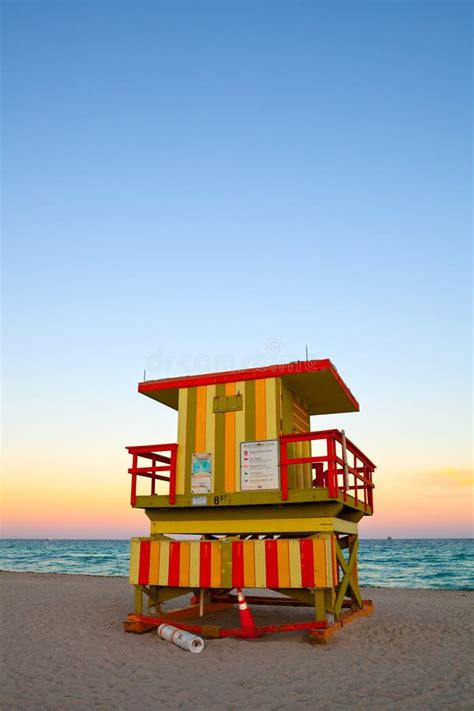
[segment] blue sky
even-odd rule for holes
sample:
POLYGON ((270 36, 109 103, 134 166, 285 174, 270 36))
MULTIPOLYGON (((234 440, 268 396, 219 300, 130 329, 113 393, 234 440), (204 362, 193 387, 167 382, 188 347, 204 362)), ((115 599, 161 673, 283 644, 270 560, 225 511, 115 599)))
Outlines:
POLYGON ((303 357, 306 343, 311 357, 330 357, 360 401, 362 413, 330 420, 346 429, 383 471, 413 476, 424 470, 468 467, 470 452, 470 369, 471 29, 470 4, 458 2, 212 2, 99 2, 7 2, 3 4, 4 390, 10 456, 27 479, 35 463, 23 451, 29 447, 57 467, 71 455, 122 478, 125 445, 174 438, 174 415, 135 393, 145 367, 149 378, 184 374, 226 358, 235 367, 303 357))

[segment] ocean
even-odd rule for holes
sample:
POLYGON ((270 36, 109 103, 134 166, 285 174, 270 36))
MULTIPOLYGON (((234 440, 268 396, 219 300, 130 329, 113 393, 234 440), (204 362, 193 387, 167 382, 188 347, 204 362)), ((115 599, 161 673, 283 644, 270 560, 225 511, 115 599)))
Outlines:
MULTIPOLYGON (((414 539, 366 540, 360 539, 359 544, 359 581, 362 586, 432 589, 474 589, 473 539, 414 539)), ((124 576, 128 575, 129 545, 128 540, 2 539, 0 543, 0 569, 6 571, 21 571, 96 575, 101 576, 124 576)))

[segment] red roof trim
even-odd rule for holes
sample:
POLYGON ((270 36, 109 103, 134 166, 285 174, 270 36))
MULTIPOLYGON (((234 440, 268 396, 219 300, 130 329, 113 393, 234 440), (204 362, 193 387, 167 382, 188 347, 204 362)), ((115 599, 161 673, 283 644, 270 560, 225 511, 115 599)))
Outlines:
POLYGON ((211 385, 231 382, 251 380, 303 373, 314 372, 329 370, 358 410, 359 404, 329 359, 298 361, 287 364, 278 364, 256 368, 197 375, 185 376, 142 382, 138 383, 138 392, 145 394, 150 392, 175 388, 186 388, 207 385, 211 385))

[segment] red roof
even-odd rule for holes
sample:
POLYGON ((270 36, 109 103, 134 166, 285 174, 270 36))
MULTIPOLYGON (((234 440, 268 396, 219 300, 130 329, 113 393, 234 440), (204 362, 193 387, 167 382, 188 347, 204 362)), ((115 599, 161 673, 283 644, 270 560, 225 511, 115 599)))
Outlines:
POLYGON ((180 388, 187 388, 205 385, 211 385, 276 377, 280 377, 287 384, 309 404, 311 414, 326 414, 359 410, 359 404, 329 359, 298 361, 286 364, 277 364, 263 367, 187 376, 140 382, 138 386, 138 391, 173 408, 178 410, 178 393, 180 388))

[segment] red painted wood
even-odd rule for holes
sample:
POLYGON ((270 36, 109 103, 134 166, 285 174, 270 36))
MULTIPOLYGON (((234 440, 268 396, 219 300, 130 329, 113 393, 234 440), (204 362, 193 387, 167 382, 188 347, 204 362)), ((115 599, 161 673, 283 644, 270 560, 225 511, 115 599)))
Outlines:
POLYGON ((278 364, 255 368, 198 375, 172 378, 141 382, 138 385, 138 392, 143 393, 167 389, 189 387, 258 379, 284 376, 310 372, 329 371, 341 387, 358 412, 359 404, 329 359, 320 359, 322 360, 300 361, 287 364, 278 364))
POLYGON ((170 542, 169 562, 168 585, 172 587, 179 587, 180 558, 180 542, 176 541, 170 542))
MULTIPOLYGON (((301 622, 259 626, 248 628, 228 628, 216 627, 217 636, 221 638, 230 637, 243 637, 243 638, 255 636, 255 633, 266 634, 277 632, 295 631, 298 630, 325 629, 329 627, 326 621, 310 621, 306 622, 301 622)), ((173 620, 173 615, 170 613, 165 616, 155 617, 137 614, 130 614, 127 618, 131 621, 138 621, 158 627, 161 623, 172 624, 178 628, 184 630, 197 634, 206 635, 206 625, 189 624, 173 620)))
POLYGON ((139 567, 138 584, 143 585, 147 585, 149 578, 150 545, 150 540, 141 541, 140 548, 140 556, 139 567))
POLYGON ((170 472, 169 501, 170 505, 174 505, 176 501, 176 473, 177 451, 177 445, 175 445, 171 451, 170 472))
POLYGON ((283 501, 288 501, 288 467, 287 463, 288 459, 287 452, 287 445, 285 441, 281 441, 280 446, 280 463, 281 493, 281 497, 283 501))
POLYGON ((337 482, 337 476, 336 471, 337 467, 335 459, 336 456, 335 451, 335 443, 333 438, 328 438, 327 443, 327 448, 329 460, 328 461, 328 493, 330 497, 337 497, 338 493, 337 482))
POLYGON ((317 487, 325 487, 324 466, 322 462, 314 463, 315 476, 314 485, 317 487))
POLYGON ((278 588, 279 583, 278 566, 277 540, 265 540, 265 552, 266 574, 266 584, 268 588, 278 588))
POLYGON ((300 542, 301 564, 302 586, 305 587, 314 587, 314 568, 313 543, 312 539, 301 539, 300 542))
POLYGON ((208 540, 200 543, 200 587, 205 588, 209 588, 211 583, 211 544, 208 540))
POLYGON ((244 568, 243 545, 243 541, 236 541, 232 543, 232 586, 235 587, 240 588, 244 587, 244 568))
POLYGON ((132 475, 131 486, 131 492, 130 503, 132 507, 135 506, 136 501, 136 497, 137 479, 136 475, 132 475))

